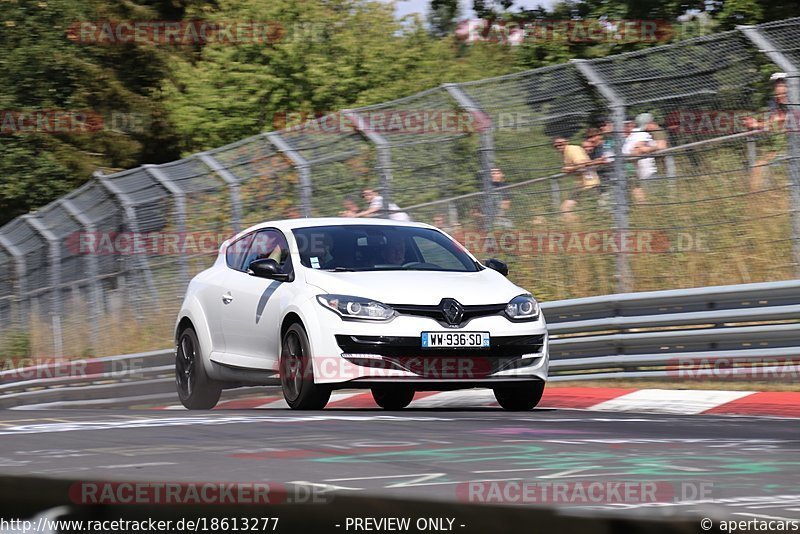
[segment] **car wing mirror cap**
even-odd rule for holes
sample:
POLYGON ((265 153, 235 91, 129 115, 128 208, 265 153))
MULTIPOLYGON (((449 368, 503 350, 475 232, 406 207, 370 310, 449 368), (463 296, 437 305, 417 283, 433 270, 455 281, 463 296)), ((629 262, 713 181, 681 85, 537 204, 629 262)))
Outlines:
POLYGON ((505 276, 508 276, 509 272, 508 265, 504 262, 500 260, 493 258, 485 260, 484 264, 486 267, 496 271, 505 276))
POLYGON ((247 273, 252 276, 280 281, 289 281, 291 277, 291 274, 283 272, 279 264, 273 259, 266 258, 252 261, 248 266, 247 273))

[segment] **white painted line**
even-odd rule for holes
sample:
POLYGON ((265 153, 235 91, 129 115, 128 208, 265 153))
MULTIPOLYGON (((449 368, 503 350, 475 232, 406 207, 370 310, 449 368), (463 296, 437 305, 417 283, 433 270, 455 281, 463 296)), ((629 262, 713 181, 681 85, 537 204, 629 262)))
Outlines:
POLYGON ((677 390, 650 389, 642 389, 592 406, 588 409, 594 411, 639 412, 692 415, 701 413, 726 403, 745 397, 754 393, 750 391, 677 390))
POLYGON ((176 462, 151 462, 149 463, 128 464, 110 465, 104 465, 96 466, 97 468, 108 469, 120 469, 140 467, 164 466, 167 465, 176 465, 176 462))
POLYGON ((496 400, 492 391, 483 389, 479 390, 461 390, 444 392, 432 395, 412 402, 410 407, 415 408, 459 408, 480 407, 492 405, 496 405, 496 400))
POLYGON ((274 400, 263 404, 258 405, 253 408, 257 409, 290 409, 284 398, 280 399, 274 402, 274 400))

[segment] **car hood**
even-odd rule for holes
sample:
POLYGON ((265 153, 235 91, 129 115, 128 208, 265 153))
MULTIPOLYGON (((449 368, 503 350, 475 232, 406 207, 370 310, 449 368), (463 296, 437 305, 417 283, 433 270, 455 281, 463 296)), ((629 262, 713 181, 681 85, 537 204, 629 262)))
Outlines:
POLYGON ((444 298, 453 298, 466 305, 506 303, 514 297, 527 292, 495 271, 490 269, 470 273, 425 271, 377 271, 355 272, 332 272, 309 269, 305 269, 307 283, 317 286, 325 293, 358 296, 390 304, 436 305, 444 298))

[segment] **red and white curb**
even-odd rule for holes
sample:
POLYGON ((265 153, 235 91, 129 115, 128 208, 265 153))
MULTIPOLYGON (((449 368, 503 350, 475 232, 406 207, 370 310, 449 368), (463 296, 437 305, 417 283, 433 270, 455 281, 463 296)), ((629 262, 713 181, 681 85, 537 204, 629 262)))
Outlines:
MULTIPOLYGON (((593 411, 673 414, 693 415, 702 414, 727 415, 768 416, 800 418, 800 392, 764 392, 742 391, 607 388, 571 387, 554 387, 546 389, 539 408, 579 409, 593 411)), ((460 409, 498 407, 491 390, 460 390, 445 392, 418 392, 410 408, 422 408, 460 409)), ((284 409, 288 407, 283 399, 277 396, 222 400, 215 409, 284 409)), ((362 409, 376 407, 370 391, 335 392, 331 397, 328 408, 362 409)), ((180 406, 168 406, 160 409, 184 409, 180 406)))

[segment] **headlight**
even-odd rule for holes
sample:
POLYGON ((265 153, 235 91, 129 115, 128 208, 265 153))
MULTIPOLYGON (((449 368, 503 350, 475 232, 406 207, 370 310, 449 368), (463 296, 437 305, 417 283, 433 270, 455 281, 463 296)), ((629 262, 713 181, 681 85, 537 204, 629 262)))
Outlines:
POLYGON ((318 295, 317 300, 322 306, 331 310, 340 315, 343 319, 356 320, 363 320, 386 321, 392 319, 396 312, 390 307, 382 303, 359 297, 351 296, 326 294, 328 295, 318 295))
POLYGON ((537 320, 540 312, 538 302, 530 295, 520 295, 511 300, 507 305, 505 311, 508 318, 512 320, 518 321, 537 320))

